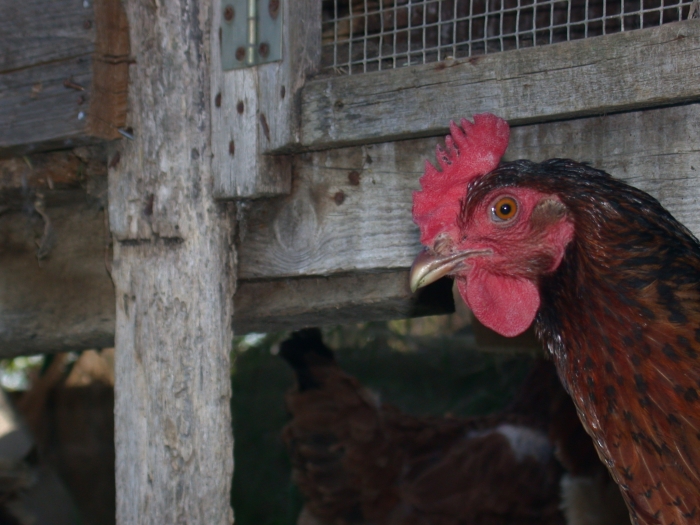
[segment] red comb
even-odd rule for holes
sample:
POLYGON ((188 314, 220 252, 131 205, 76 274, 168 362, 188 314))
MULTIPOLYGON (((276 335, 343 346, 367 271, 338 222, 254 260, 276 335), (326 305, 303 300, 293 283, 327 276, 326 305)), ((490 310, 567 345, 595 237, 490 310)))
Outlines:
POLYGON ((491 171, 497 167, 508 145, 509 137, 509 127, 506 121, 489 113, 473 115, 474 123, 462 118, 460 126, 450 122, 450 133, 445 140, 445 149, 437 145, 436 154, 441 171, 426 160, 425 172, 420 181, 422 190, 413 193, 413 219, 421 231, 421 243, 426 246, 432 246, 436 236, 440 233, 455 235, 457 231, 456 218, 460 212, 461 202, 466 194, 467 185, 475 178, 491 171))

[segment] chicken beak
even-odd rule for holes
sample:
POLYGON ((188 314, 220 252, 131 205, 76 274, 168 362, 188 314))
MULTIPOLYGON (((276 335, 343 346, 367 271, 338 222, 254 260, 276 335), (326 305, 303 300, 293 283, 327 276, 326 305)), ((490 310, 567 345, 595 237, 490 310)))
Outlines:
POLYGON ((485 255, 491 253, 490 250, 476 249, 467 250, 447 255, 437 255, 426 249, 425 249, 418 254, 411 267, 409 280, 411 292, 415 292, 418 289, 432 283, 445 276, 451 273, 468 258, 479 255, 485 255))

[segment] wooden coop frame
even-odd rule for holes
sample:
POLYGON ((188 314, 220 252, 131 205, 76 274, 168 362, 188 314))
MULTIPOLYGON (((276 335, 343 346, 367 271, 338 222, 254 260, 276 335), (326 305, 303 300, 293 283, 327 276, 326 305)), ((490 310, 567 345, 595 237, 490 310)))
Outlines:
MULTIPOLYGON (((700 234, 698 171, 700 167, 700 23, 695 19, 599 37, 351 76, 317 76, 321 58, 321 3, 317 0, 280 1, 282 61, 223 71, 220 27, 228 22, 227 0, 121 2, 117 0, 60 0, 54 12, 39 0, 0 0, 0 232, 0 356, 10 356, 116 345, 117 518, 119 523, 230 523, 229 492, 233 469, 230 415, 229 351, 232 334, 372 319, 387 319, 450 311, 450 293, 445 288, 415 297, 406 288, 408 268, 420 245, 410 214, 412 192, 449 120, 489 110, 514 125, 507 158, 544 159, 557 156, 586 161, 651 193, 696 234, 700 234)), ((698 17, 696 1, 687 9, 687 18, 698 17)))

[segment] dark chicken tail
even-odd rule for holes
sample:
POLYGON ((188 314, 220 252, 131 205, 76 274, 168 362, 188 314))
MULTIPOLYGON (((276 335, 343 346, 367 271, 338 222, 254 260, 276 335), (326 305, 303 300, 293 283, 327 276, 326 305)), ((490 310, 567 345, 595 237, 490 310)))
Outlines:
POLYGON ((317 366, 330 366, 335 364, 335 359, 332 351, 323 343, 321 331, 317 328, 308 328, 292 333, 290 337, 281 343, 279 355, 289 363, 296 373, 299 391, 301 392, 311 389, 320 388, 321 385, 312 372, 311 368, 317 366))

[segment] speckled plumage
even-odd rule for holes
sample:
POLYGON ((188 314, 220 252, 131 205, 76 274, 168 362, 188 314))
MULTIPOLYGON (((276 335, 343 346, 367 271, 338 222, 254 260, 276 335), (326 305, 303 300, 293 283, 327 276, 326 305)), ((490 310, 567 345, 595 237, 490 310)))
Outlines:
POLYGON ((574 235, 557 270, 538 276, 541 304, 535 322, 536 332, 554 357, 561 378, 573 398, 583 422, 627 500, 634 521, 640 525, 688 525, 700 523, 700 246, 697 239, 652 197, 600 171, 569 160, 554 159, 538 164, 527 161, 507 163, 471 183, 462 210, 461 222, 466 223, 476 206, 496 190, 506 187, 528 188, 558 198, 574 228, 574 235))

